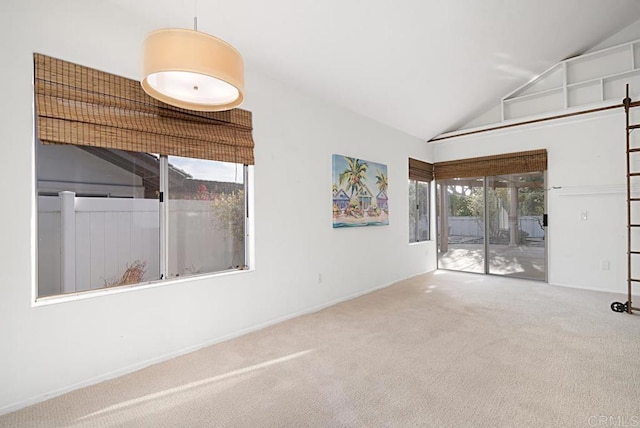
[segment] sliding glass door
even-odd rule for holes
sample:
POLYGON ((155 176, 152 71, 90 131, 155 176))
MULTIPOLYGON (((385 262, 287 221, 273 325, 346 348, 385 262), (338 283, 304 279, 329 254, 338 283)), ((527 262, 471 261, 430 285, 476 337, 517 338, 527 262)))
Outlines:
POLYGON ((544 203, 544 175, 540 172, 487 177, 487 190, 486 207, 487 213, 488 273, 533 279, 545 280, 545 229, 543 225, 544 203))
POLYGON ((438 235, 439 240, 438 267, 442 269, 481 273, 485 273, 484 194, 484 181, 482 177, 475 178, 453 179, 438 182, 438 235))
POLYGON ((469 272, 503 275, 540 280, 546 280, 545 228, 543 222, 545 206, 544 172, 529 173, 441 180, 437 182, 438 224, 438 268, 469 272))

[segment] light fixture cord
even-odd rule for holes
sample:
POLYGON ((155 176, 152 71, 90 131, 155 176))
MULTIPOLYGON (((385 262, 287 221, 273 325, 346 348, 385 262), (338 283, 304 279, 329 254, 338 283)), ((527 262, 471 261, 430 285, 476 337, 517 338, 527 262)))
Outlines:
POLYGON ((194 0, 194 31, 197 31, 197 22, 198 8, 198 4, 197 0, 194 0))

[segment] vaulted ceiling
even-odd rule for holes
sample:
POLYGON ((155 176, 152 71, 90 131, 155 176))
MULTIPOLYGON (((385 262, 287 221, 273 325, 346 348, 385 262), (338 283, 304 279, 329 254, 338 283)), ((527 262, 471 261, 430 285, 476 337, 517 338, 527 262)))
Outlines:
POLYGON ((248 71, 262 73, 312 94, 425 140, 457 127, 498 102, 502 96, 526 82, 560 60, 582 53, 640 18, 640 1, 632 0, 348 0, 235 0, 231 1, 177 0, 107 0, 125 12, 138 16, 141 24, 151 30, 169 27, 192 28, 194 15, 198 15, 198 29, 226 40, 242 52, 248 71))

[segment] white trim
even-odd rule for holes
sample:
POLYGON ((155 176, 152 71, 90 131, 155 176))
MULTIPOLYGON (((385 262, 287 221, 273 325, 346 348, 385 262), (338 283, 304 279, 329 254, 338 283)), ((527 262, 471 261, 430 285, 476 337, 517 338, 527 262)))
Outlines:
POLYGON ((32 128, 31 126, 32 135, 30 147, 31 171, 31 191, 30 198, 31 206, 30 215, 31 219, 30 224, 30 244, 31 251, 30 255, 31 289, 31 302, 36 301, 38 294, 38 238, 37 240, 39 200, 38 199, 37 160, 37 156, 36 144, 37 140, 35 100, 35 94, 34 87, 35 75, 32 74, 31 82, 32 86, 31 95, 32 93, 32 128))
POLYGON ((578 82, 567 84, 567 88, 572 88, 576 87, 585 86, 592 84, 597 83, 602 80, 609 80, 613 78, 620 77, 629 74, 629 75, 638 74, 640 70, 635 69, 633 70, 629 70, 617 73, 611 74, 606 75, 578 82))
POLYGON ((245 264, 251 269, 256 269, 255 242, 255 220, 256 216, 255 211, 255 189, 254 166, 249 164, 246 168, 247 174, 247 181, 245 185, 249 216, 246 225, 246 231, 248 235, 248 238, 245 242, 245 248, 248 248, 247 257, 245 264))
MULTIPOLYGON (((582 112, 582 111, 604 107, 616 106, 620 104, 620 101, 609 100, 609 101, 574 107, 565 110, 542 113, 525 117, 521 117, 483 125, 472 128, 462 129, 437 135, 432 138, 448 138, 444 140, 427 141, 431 144, 438 143, 443 143, 452 138, 471 136, 466 134, 481 131, 489 131, 493 132, 504 131, 513 131, 516 127, 504 127, 510 125, 517 125, 523 122, 527 122, 559 116, 582 112)), ((549 125, 554 123, 554 120, 583 119, 599 115, 610 114, 622 112, 622 106, 619 110, 614 109, 591 113, 587 117, 578 115, 553 119, 547 122, 540 122, 522 125, 523 126, 549 125)))
POLYGON ((606 53, 616 50, 624 51, 624 47, 627 45, 632 45, 640 41, 640 39, 636 39, 636 40, 623 43, 613 46, 599 50, 593 52, 587 53, 570 58, 566 59, 562 62, 570 63, 575 62, 579 62, 579 61, 592 56, 595 56, 606 53))
POLYGON ((163 280, 168 277, 169 265, 169 206, 169 191, 168 156, 162 154, 159 160, 160 164, 159 185, 159 191, 162 196, 162 200, 158 202, 159 214, 159 235, 160 279, 163 280))
POLYGON ((598 195, 603 195, 626 194, 626 186, 623 184, 614 184, 612 185, 579 186, 567 187, 563 187, 551 190, 552 193, 556 193, 560 196, 575 196, 598 195))
MULTIPOLYGON (((555 68, 559 67, 563 62, 558 62, 551 66, 541 73, 536 76, 532 78, 526 83, 509 93, 501 99, 502 102, 506 101, 519 92, 526 90, 530 86, 534 83, 541 79, 542 79, 553 72, 555 68)), ((561 89, 559 87, 553 89, 561 89)))
POLYGON ((564 93, 566 90, 566 85, 564 88, 560 87, 542 90, 540 91, 527 94, 518 96, 518 97, 506 99, 502 102, 508 104, 510 103, 532 98, 548 95, 556 93, 564 93))
POLYGON ((569 108, 568 84, 568 72, 566 63, 565 61, 562 65, 563 81, 563 90, 564 104, 564 108, 565 110, 569 108))
POLYGON ((114 197, 131 197, 144 198, 144 186, 138 186, 127 184, 78 183, 74 182, 52 181, 46 180, 37 180, 37 192, 59 193, 61 191, 69 191, 80 192, 84 194, 102 194, 114 197))
POLYGON ((160 287, 164 286, 175 285, 200 280, 227 276, 230 275, 242 274, 255 271, 252 269, 232 270, 194 275, 187 277, 172 278, 128 285, 113 287, 105 287, 97 289, 90 289, 67 294, 63 294, 39 297, 35 299, 31 306, 36 307, 48 306, 54 304, 64 303, 109 295, 160 287))
POLYGON ((428 239, 430 240, 417 241, 413 242, 409 242, 408 245, 411 246, 430 243, 436 242, 432 239, 428 239))
MULTIPOLYGON (((549 285, 556 287, 560 287, 574 289, 597 292, 599 293, 603 292, 608 293, 614 295, 619 295, 626 301, 627 297, 626 280, 624 282, 624 288, 620 292, 614 291, 600 287, 589 287, 581 286, 573 284, 557 283, 549 283, 549 285)), ((640 294, 634 293, 633 292, 633 296, 637 296, 640 297, 640 294)), ((607 302, 605 301, 602 303, 607 304, 607 302)), ((612 298, 616 298, 613 295, 612 298)))
MULTIPOLYGON (((624 195, 626 200, 626 184, 612 184, 608 185, 580 186, 560 187, 550 189, 559 196, 580 196, 603 195, 624 195)), ((640 187, 632 185, 631 188, 631 196, 634 198, 640 197, 640 187)))
POLYGON ((251 221, 250 210, 248 185, 249 181, 249 165, 242 165, 243 182, 245 186, 244 195, 244 250, 245 266, 252 267, 252 259, 249 242, 252 238, 252 234, 250 232, 249 222, 251 221))

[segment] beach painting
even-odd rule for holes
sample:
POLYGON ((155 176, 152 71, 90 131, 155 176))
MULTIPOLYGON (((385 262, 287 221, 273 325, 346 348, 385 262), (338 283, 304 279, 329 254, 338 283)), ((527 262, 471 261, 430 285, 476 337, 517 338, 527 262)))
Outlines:
POLYGON ((389 206, 387 193, 388 187, 387 165, 351 157, 334 154, 332 163, 333 175, 332 195, 333 199, 333 228, 388 225, 389 206))

